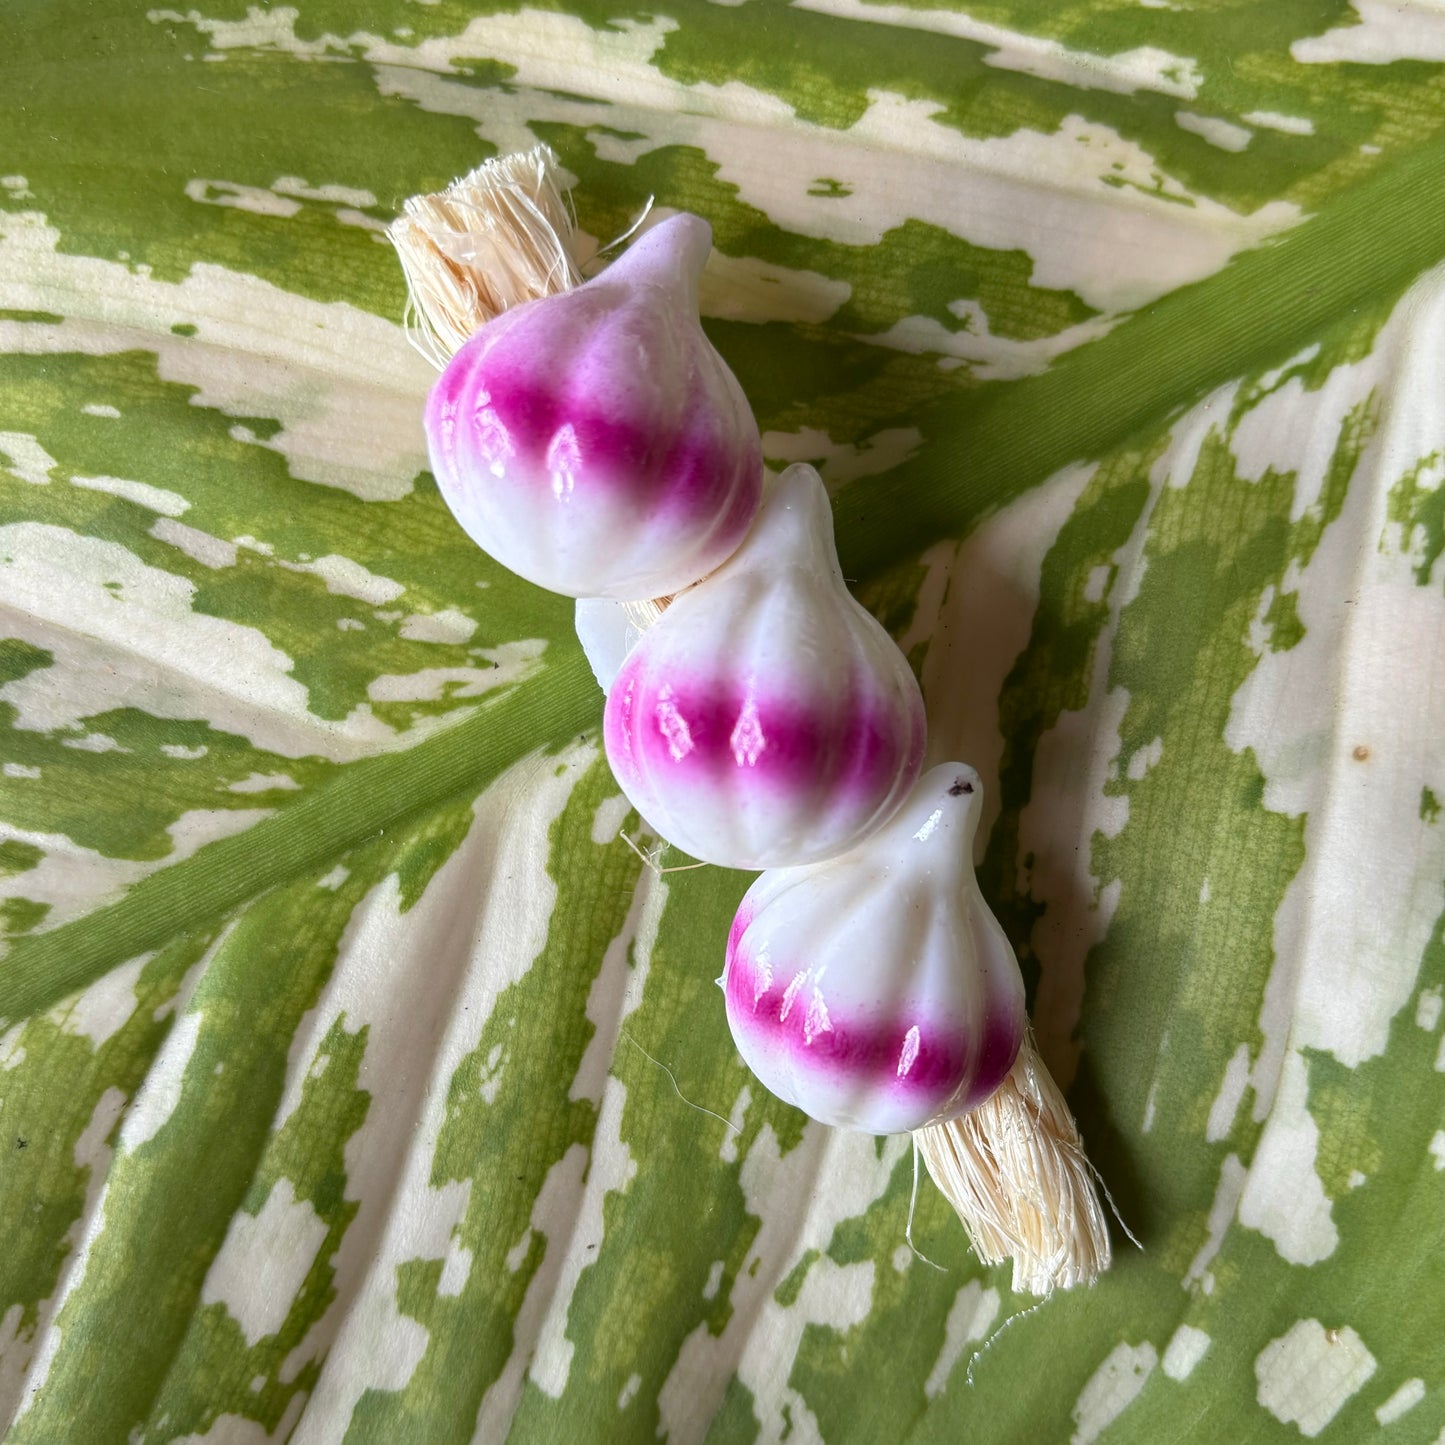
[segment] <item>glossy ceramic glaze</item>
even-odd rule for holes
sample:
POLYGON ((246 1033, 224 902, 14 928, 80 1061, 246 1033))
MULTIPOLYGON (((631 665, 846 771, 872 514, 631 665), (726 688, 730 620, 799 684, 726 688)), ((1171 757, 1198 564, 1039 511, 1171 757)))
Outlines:
POLYGON ((925 728, 922 698, 906 661, 878 622, 849 595, 835 557, 829 501, 815 470, 796 465, 770 488, 748 540, 720 570, 679 597, 627 655, 608 694, 604 733, 608 757, 621 788, 641 814, 661 836, 702 861, 738 868, 767 868, 816 862, 843 852, 885 821, 906 795, 921 767, 925 728))
POLYGON ((658 224, 596 278, 570 291, 521 305, 490 321, 456 354, 432 390, 426 412, 427 443, 439 489, 460 524, 480 546, 512 571, 556 593, 632 600, 667 595, 692 583, 729 557, 746 534, 759 502, 762 468, 758 429, 736 379, 702 332, 697 315, 697 283, 712 240, 708 224, 685 213, 658 224))
POLYGON ((729 936, 723 984, 729 1023, 741 1056, 768 1089, 823 1123, 879 1134, 908 1131, 953 1117, 986 1099, 1010 1071, 1026 1028, 1024 989, 1012 947, 978 891, 971 855, 982 802, 977 775, 966 765, 947 764, 929 771, 891 822, 860 847, 826 864, 764 872, 743 899, 729 936))
POLYGON ((623 604, 602 598, 583 598, 576 601, 574 611, 574 629, 593 673, 604 693, 609 692, 619 670, 630 652, 644 634, 643 630, 630 615, 623 604))

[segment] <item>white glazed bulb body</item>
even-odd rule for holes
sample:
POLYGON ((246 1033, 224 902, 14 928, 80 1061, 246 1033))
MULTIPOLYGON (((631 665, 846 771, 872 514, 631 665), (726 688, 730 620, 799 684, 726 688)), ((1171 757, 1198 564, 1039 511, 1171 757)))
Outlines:
POLYGON ((651 229, 600 275, 572 290, 519 305, 488 322, 452 359, 430 394, 425 417, 430 458, 440 491, 461 526, 490 556, 529 581, 561 594, 634 600, 669 595, 719 566, 744 538, 758 506, 762 480, 761 444, 755 421, 736 378, 707 340, 697 318, 697 286, 712 240, 709 226, 696 217, 680 213, 651 229))
POLYGON ((608 693, 626 657, 644 634, 645 629, 629 613, 624 604, 601 598, 581 598, 574 604, 574 626, 579 643, 604 694, 608 693))
POLYGON ((765 872, 745 895, 730 932, 723 980, 729 1024, 740 1054, 767 1089, 825 1124, 879 1134, 910 1131, 957 1116, 989 1098, 1011 1069, 1026 1029, 1024 988, 1012 947, 979 893, 971 857, 982 797, 976 773, 965 765, 947 764, 929 771, 891 822, 865 844, 826 864, 765 872))
POLYGON ((659 835, 706 863, 755 869, 811 863, 842 853, 878 826, 902 803, 921 766, 926 725, 921 694, 906 661, 880 624, 848 594, 834 553, 831 510, 822 482, 810 467, 794 466, 770 488, 748 540, 720 570, 676 599, 627 656, 610 688, 603 727, 607 753, 619 785, 659 835))

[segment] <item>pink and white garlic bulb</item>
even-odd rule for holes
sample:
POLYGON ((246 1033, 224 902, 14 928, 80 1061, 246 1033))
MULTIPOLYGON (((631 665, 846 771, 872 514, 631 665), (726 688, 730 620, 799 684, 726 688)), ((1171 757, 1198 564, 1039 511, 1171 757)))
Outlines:
POLYGON ((743 540, 757 509, 762 481, 761 443, 755 421, 737 380, 706 338, 698 321, 698 282, 711 247, 711 228, 697 216, 678 214, 652 228, 597 277, 574 289, 519 305, 488 322, 455 354, 430 394, 425 419, 432 468, 443 496, 461 526, 487 553, 526 579, 562 595, 638 600, 672 594, 721 564, 743 540))
POLYGON ((923 699, 907 663, 882 626, 848 594, 835 556, 830 501, 815 470, 794 465, 771 487, 747 541, 717 572, 675 599, 625 658, 609 691, 603 729, 607 754, 618 783, 637 810, 661 836, 702 861, 738 868, 765 868, 818 862, 852 848, 894 812, 912 785, 921 765, 925 735, 923 699))
POLYGON ((878 1134, 915 1130, 970 1110, 994 1093, 1014 1064, 1027 1028, 1023 983, 1011 945, 979 892, 971 859, 982 796, 977 774, 964 764, 946 764, 928 771, 890 823, 858 848, 827 863, 765 872, 746 893, 730 932, 723 978, 727 1016, 739 1053, 768 1090, 823 1123, 878 1134))

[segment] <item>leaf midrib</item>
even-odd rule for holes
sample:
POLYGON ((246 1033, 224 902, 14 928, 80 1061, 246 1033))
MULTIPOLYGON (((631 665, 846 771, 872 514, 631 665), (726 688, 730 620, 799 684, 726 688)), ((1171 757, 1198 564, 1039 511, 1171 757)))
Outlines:
MULTIPOLYGON (((863 579, 947 536, 961 536, 986 515, 1071 463, 1101 456, 1133 432, 1168 417, 1249 369, 1279 363, 1358 305, 1401 293, 1418 275, 1445 258, 1445 226, 1419 198, 1445 193, 1445 140, 1436 140, 1340 196, 1284 237, 1239 256, 1217 274, 1154 302, 1101 338, 1064 356, 1042 375, 938 404, 923 419, 928 451, 884 476, 844 488, 835 500, 837 538, 846 574, 863 579)), ((551 650, 544 670, 468 718, 407 750, 350 763, 332 780, 241 834, 209 844, 188 859, 137 882, 121 899, 69 924, 15 940, 0 969, 0 1026, 40 1011, 124 961, 224 915, 266 890, 340 856, 360 843, 464 793, 476 793, 528 752, 554 746, 597 725, 601 698, 579 649, 564 643, 551 650)))
POLYGON ((119 964, 189 930, 216 920, 271 888, 326 866, 356 847, 457 796, 478 792, 525 754, 556 746, 598 724, 602 697, 579 648, 574 648, 472 715, 404 751, 387 753, 346 764, 334 778, 241 833, 206 845, 189 858, 137 881, 120 899, 66 925, 15 940, 0 967, 0 1027, 40 1011, 119 964))
POLYGON ((1341 194, 1290 232, 1234 258, 1222 271, 1149 304, 1105 335, 1064 355, 1041 375, 955 397, 933 406, 918 423, 930 446, 877 480, 844 488, 835 499, 837 537, 849 577, 867 577, 945 536, 958 535, 992 511, 1071 463, 1102 457, 1127 436, 1192 405, 1218 387, 1253 368, 1282 363, 1361 304, 1400 294, 1420 274, 1445 258, 1445 219, 1435 198, 1445 193, 1445 138, 1439 138, 1341 194))

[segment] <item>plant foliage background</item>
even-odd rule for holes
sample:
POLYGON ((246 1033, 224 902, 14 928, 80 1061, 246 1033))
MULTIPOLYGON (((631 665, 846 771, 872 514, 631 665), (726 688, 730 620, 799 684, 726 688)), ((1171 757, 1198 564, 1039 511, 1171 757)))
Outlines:
POLYGON ((0 921, 0 1418, 20 1442, 605 1440, 1176 1441, 1445 1440, 1445 1042, 1445 707, 1445 226, 1445 20, 1425 1, 876 3, 872 0, 576 0, 519 9, 377 0, 170 10, 76 0, 5 8, 0 114, 0 921), (404 197, 539 139, 574 173, 582 228, 606 240, 652 196, 714 223, 706 324, 754 403, 771 461, 816 460, 835 495, 845 569, 924 679, 935 756, 976 763, 992 800, 980 875, 1029 976, 1039 1033, 1122 1213, 1142 1240, 1098 1287, 1034 1310, 977 1263, 926 1181, 914 1230, 935 1271, 904 1245, 913 1167, 906 1142, 829 1134, 761 1093, 732 1051, 714 981, 743 874, 647 871, 617 835, 636 828, 599 751, 600 698, 570 633, 570 606, 503 574, 451 524, 427 472, 418 418, 430 374, 403 340, 400 271, 379 232, 404 197))

